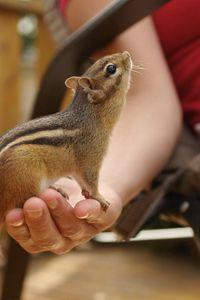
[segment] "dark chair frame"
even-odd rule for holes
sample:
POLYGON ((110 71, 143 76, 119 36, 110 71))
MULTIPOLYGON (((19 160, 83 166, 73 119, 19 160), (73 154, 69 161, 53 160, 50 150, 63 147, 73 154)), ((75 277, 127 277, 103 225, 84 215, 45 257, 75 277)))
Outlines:
MULTIPOLYGON (((88 22, 82 27, 67 38, 63 46, 58 52, 50 64, 42 80, 38 94, 36 98, 32 118, 54 113, 59 110, 63 98, 66 91, 64 83, 66 78, 79 73, 79 67, 86 57, 96 50, 104 46, 122 32, 135 23, 143 18, 168 1, 169 0, 118 0, 113 3, 88 22)), ((7 264, 6 263, 1 299, 4 300, 19 300, 21 296, 24 281, 30 259, 30 255, 23 250, 16 242, 11 239, 9 246, 7 264)))

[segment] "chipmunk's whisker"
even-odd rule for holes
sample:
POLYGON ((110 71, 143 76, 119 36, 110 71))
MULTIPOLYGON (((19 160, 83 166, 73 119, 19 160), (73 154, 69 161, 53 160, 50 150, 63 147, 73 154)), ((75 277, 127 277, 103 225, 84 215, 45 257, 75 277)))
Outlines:
POLYGON ((139 69, 143 69, 145 68, 141 65, 137 65, 133 64, 132 68, 139 69))
POLYGON ((132 67, 131 71, 136 73, 141 74, 142 72, 140 71, 144 69, 145 68, 141 65, 137 65, 133 64, 132 67))
POLYGON ((134 80, 131 78, 129 83, 131 87, 134 83, 134 80))
POLYGON ((138 70, 133 69, 130 71, 138 74, 142 74, 142 72, 138 70))

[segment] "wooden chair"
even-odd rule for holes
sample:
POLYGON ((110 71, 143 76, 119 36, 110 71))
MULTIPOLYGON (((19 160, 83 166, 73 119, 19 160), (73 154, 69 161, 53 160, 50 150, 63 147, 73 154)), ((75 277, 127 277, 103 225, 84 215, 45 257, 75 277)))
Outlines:
MULTIPOLYGON (((59 110, 61 102, 65 93, 66 89, 64 82, 66 78, 75 74, 79 73, 79 67, 84 58, 88 56, 94 51, 102 47, 126 29, 168 1, 166 0, 117 0, 111 5, 97 16, 67 38, 63 46, 58 52, 50 64, 42 80, 38 94, 36 98, 32 118, 53 113, 59 110)), ((19 300, 21 296, 24 280, 28 267, 28 263, 31 256, 18 246, 16 242, 11 239, 8 251, 8 257, 5 272, 1 297, 2 300, 19 300)))

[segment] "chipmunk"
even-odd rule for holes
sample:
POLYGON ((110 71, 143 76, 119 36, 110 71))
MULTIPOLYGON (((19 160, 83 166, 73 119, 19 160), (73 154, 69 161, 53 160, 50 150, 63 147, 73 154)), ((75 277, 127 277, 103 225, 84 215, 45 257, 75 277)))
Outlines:
POLYGON ((105 212, 110 204, 101 196, 98 190, 98 183, 99 171, 108 146, 109 138, 115 124, 118 119, 124 103, 129 86, 132 63, 129 53, 125 50, 123 53, 119 53, 104 57, 98 60, 80 77, 75 76, 68 78, 65 82, 67 87, 74 90, 74 97, 70 105, 67 110, 26 122, 10 130, 0 138, 0 224, 3 223, 6 212, 11 209, 17 207, 22 207, 25 200, 33 196, 38 196, 44 189, 49 187, 59 178, 64 176, 71 175, 78 183, 82 189, 82 193, 85 198, 92 198, 98 200, 105 212))

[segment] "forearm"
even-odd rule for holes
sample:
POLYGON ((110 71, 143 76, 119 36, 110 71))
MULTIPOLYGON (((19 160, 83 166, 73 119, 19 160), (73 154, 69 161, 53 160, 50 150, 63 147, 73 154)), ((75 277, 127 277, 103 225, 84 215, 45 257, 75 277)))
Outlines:
POLYGON ((182 124, 182 115, 178 98, 155 32, 152 24, 150 18, 146 18, 120 36, 114 43, 116 50, 129 50, 135 63, 141 62, 144 67, 140 75, 133 73, 132 85, 124 111, 114 131, 107 156, 104 162, 101 174, 101 181, 105 182, 113 187, 118 193, 125 204, 128 201, 146 186, 158 173, 163 168, 170 156, 176 143, 182 124))
MULTIPOLYGON (((176 111, 171 112, 163 107, 154 106, 154 105, 148 108, 139 96, 135 98, 137 99, 129 98, 123 114, 115 130, 109 146, 109 150, 103 164, 101 175, 101 183, 108 185, 114 189, 118 193, 124 204, 128 201, 149 184, 156 175, 164 166, 169 158, 177 139, 180 128, 180 116, 178 116, 179 112, 177 112, 177 118, 175 117, 176 111), (141 101, 137 107, 136 101, 141 101)), ((155 99, 149 96, 147 99, 151 102, 155 99)))

